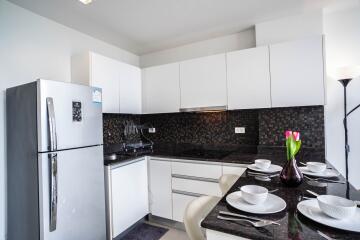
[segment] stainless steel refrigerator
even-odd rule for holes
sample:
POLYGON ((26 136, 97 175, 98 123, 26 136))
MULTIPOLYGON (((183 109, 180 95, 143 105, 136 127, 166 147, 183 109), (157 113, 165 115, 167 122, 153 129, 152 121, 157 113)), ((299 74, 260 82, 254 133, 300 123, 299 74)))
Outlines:
POLYGON ((38 81, 12 88, 6 89, 7 161, 7 192, 8 240, 15 240, 24 239, 33 240, 102 240, 106 238, 105 200, 102 136, 102 117, 101 90, 96 88, 68 83, 44 80, 38 81))

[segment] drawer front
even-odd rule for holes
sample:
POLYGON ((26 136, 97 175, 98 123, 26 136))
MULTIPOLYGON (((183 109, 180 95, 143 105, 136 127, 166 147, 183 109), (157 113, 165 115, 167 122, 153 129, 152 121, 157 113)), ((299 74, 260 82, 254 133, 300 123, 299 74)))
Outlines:
POLYGON ((226 174, 232 174, 241 176, 245 171, 247 169, 242 167, 227 166, 223 166, 223 172, 224 176, 226 174))
POLYGON ((184 214, 186 208, 189 203, 193 200, 197 198, 197 197, 186 195, 174 193, 172 194, 173 200, 173 220, 180 222, 183 222, 184 214))
POLYGON ((218 179, 221 177, 222 173, 222 166, 220 165, 210 165, 205 164, 191 163, 173 162, 172 165, 172 173, 174 174, 190 176, 201 177, 205 178, 218 179))
POLYGON ((219 183, 215 182, 210 182, 195 180, 179 178, 174 178, 173 176, 172 181, 172 189, 175 190, 193 193, 204 195, 217 196, 221 197, 222 195, 219 183))

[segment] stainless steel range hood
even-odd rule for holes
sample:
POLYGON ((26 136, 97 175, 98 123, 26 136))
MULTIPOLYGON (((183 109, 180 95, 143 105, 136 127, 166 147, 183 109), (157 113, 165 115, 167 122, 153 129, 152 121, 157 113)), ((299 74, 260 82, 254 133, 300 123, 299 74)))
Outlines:
POLYGON ((201 107, 185 108, 180 108, 180 112, 218 112, 225 111, 227 110, 227 106, 209 106, 207 107, 201 107))

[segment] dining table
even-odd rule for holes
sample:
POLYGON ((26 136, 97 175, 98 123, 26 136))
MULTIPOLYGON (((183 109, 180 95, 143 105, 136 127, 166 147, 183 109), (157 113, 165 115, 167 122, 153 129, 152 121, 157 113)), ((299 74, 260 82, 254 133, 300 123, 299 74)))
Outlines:
MULTIPOLYGON (((348 231, 328 226, 320 222, 316 222, 305 216, 298 210, 297 206, 299 202, 314 199, 316 202, 316 197, 308 192, 308 190, 321 195, 333 195, 355 200, 360 200, 360 192, 356 189, 340 175, 335 179, 341 182, 314 181, 304 178, 302 183, 297 187, 288 187, 282 183, 279 176, 274 176, 266 181, 262 178, 250 173, 253 172, 249 169, 240 176, 230 189, 202 221, 201 225, 206 231, 208 240, 257 239, 261 240, 272 239, 302 239, 306 240, 325 239, 343 239, 347 240, 354 239, 360 239, 360 232, 348 231), (247 185, 257 185, 265 187, 270 191, 274 190, 273 194, 283 199, 286 203, 285 209, 279 212, 270 214, 253 214, 246 211, 241 211, 229 205, 226 199, 228 195, 239 190, 240 187, 247 185), (242 222, 219 219, 220 211, 244 215, 278 222, 278 225, 273 224, 262 227, 255 227, 250 224, 242 222)), ((360 220, 355 218, 354 223, 359 224, 360 220)))

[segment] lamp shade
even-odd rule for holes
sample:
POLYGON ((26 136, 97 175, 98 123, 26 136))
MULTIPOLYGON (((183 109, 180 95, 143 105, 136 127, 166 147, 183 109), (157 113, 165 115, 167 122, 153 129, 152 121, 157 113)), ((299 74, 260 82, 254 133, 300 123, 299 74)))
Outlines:
POLYGON ((352 79, 356 78, 360 76, 360 66, 344 66, 346 67, 341 67, 337 69, 336 76, 336 78, 340 80, 345 79, 352 79))
POLYGON ((86 5, 87 4, 89 4, 93 1, 91 0, 79 0, 80 2, 86 5))

